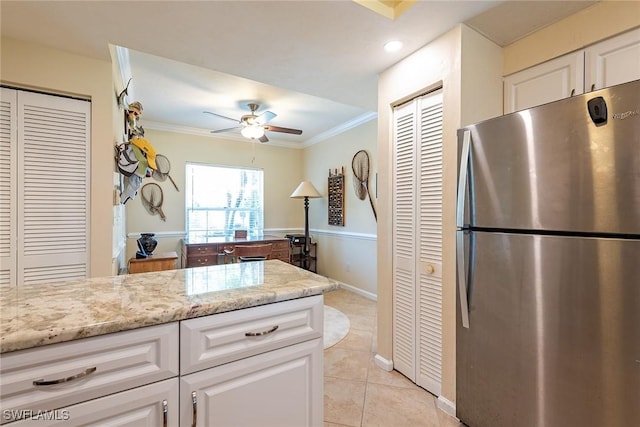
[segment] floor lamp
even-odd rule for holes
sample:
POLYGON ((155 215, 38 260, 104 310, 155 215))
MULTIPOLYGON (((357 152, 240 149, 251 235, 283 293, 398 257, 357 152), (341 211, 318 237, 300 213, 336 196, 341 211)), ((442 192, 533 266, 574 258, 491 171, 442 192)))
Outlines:
POLYGON ((305 231, 304 235, 305 237, 303 253, 303 262, 302 267, 308 270, 310 266, 309 261, 310 243, 308 214, 309 202, 309 198, 321 198, 322 196, 313 185, 310 181, 302 181, 291 195, 291 198, 304 198, 305 222, 305 231))

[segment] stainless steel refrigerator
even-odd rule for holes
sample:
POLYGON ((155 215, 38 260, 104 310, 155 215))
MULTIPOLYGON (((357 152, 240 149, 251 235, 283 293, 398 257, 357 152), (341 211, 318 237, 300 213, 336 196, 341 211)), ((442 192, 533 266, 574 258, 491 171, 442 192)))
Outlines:
POLYGON ((640 427, 640 80, 491 119, 459 130, 457 265, 457 417, 470 427, 640 427))

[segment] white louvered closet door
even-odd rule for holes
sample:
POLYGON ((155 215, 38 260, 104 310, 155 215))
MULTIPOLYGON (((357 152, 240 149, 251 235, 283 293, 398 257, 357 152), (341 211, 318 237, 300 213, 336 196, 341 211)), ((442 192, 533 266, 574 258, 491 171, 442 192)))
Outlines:
POLYGON ((442 129, 443 117, 442 94, 440 90, 410 101, 394 110, 395 167, 394 206, 394 340, 393 355, 394 367, 419 385, 436 395, 441 393, 442 327, 442 283, 441 279, 442 247, 442 129))
MULTIPOLYGON (((10 285, 34 284, 88 277, 89 247, 89 169, 90 103, 86 101, 22 91, 13 91, 16 95, 16 137, 11 149, 15 156, 15 169, 11 173, 11 179, 15 179, 15 196, 10 196, 11 212, 10 233, 14 233, 15 249, 9 249, 15 257, 15 282, 11 280, 10 285)), ((3 88, 3 100, 6 92, 11 90, 3 88)))

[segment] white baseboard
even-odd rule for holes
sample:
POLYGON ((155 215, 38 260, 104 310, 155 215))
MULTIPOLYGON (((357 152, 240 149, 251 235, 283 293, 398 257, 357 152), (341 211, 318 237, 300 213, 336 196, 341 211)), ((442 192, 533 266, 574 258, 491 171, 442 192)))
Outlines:
POLYGON ((456 409, 455 404, 442 396, 439 396, 437 400, 437 407, 444 412, 453 417, 456 417, 456 409))
POLYGON ((389 372, 393 370, 393 362, 384 358, 378 354, 376 354, 374 358, 374 362, 375 362, 377 366, 386 371, 389 372))
POLYGON ((363 290, 354 286, 346 284, 342 282, 339 282, 340 287, 362 296, 373 301, 377 301, 377 295, 373 293, 366 291, 363 290))

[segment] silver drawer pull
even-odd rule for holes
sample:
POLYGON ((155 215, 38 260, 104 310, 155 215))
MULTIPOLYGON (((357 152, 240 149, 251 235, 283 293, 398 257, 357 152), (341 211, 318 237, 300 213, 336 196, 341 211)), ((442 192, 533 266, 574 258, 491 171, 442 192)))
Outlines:
POLYGON ((259 332, 247 332, 246 331, 245 336, 250 337, 261 336, 269 334, 275 332, 279 327, 277 324, 270 329, 265 331, 259 332))
POLYGON ((191 395, 192 397, 192 427, 196 427, 197 421, 197 392, 193 391, 191 395))
POLYGON ((168 425, 168 404, 167 400, 163 400, 162 402, 163 412, 163 427, 167 427, 168 425))
POLYGON ((42 379, 33 381, 33 386, 43 386, 59 384, 69 382, 83 378, 96 371, 98 369, 95 367, 91 367, 80 373, 64 378, 57 379, 53 380, 46 380, 42 379))

